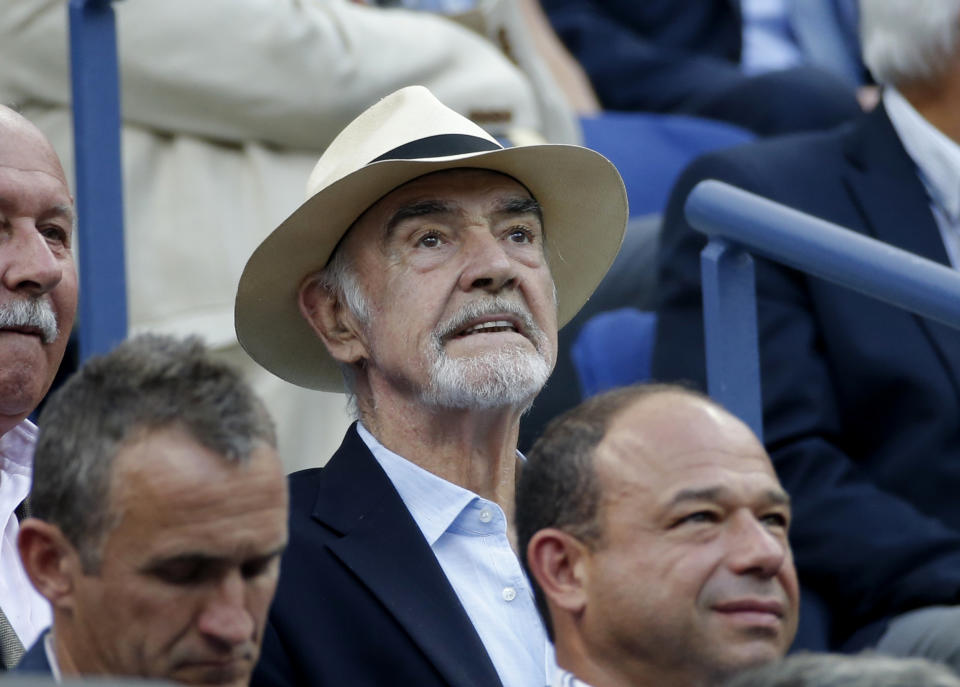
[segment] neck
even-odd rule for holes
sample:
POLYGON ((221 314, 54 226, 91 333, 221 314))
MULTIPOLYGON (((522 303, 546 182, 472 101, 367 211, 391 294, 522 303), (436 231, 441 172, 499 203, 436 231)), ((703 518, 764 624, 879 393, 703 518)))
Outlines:
POLYGON ((1 437, 13 429, 29 416, 26 413, 21 415, 10 416, 4 415, 0 415, 0 437, 1 437))
POLYGON ((597 647, 591 648, 583 642, 583 637, 575 632, 561 630, 557 630, 555 646, 557 665, 573 674, 580 680, 594 687, 660 687, 667 685, 674 687, 714 687, 718 682, 691 671, 689 665, 665 666, 655 664, 641 656, 625 655, 621 652, 606 654, 597 647))
POLYGON ((428 471, 500 505, 508 519, 512 523, 517 468, 516 448, 522 409, 513 407, 480 410, 470 409, 450 409, 426 407, 418 400, 382 395, 374 401, 358 399, 364 425, 386 447, 428 471))
POLYGON ((897 88, 907 101, 930 123, 954 141, 960 143, 960 116, 956 113, 960 112, 960 60, 956 60, 954 65, 944 74, 936 79, 928 82, 916 82, 899 85, 897 88))
POLYGON ((54 622, 54 627, 51 631, 53 652, 57 667, 62 678, 77 678, 83 675, 73 659, 72 653, 69 649, 69 632, 57 631, 56 626, 54 622))

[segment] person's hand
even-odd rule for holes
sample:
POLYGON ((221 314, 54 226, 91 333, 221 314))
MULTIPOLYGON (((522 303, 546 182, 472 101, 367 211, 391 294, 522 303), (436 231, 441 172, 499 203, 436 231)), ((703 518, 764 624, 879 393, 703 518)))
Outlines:
POLYGON ((856 94, 857 99, 862 109, 866 112, 871 111, 878 103, 880 99, 880 88, 876 85, 866 85, 858 87, 856 94))

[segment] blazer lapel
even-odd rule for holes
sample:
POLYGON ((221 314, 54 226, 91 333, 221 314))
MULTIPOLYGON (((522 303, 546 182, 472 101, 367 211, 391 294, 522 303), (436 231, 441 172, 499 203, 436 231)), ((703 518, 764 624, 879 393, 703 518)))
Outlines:
MULTIPOLYGON (((865 220, 865 231, 878 239, 944 265, 951 266, 936 222, 930 209, 928 196, 918 176, 915 164, 903 147, 882 105, 862 121, 861 126, 854 128, 847 142, 846 155, 852 166, 846 170, 845 181, 865 220)), ((960 331, 941 323, 914 316, 920 327, 925 330, 956 385, 960 385, 960 331)))
POLYGON ((449 683, 457 687, 500 685, 499 677, 478 635, 431 549, 388 478, 358 435, 354 426, 349 431, 343 444, 324 469, 324 478, 313 513, 313 518, 343 535, 328 547, 362 582, 396 619, 449 683))

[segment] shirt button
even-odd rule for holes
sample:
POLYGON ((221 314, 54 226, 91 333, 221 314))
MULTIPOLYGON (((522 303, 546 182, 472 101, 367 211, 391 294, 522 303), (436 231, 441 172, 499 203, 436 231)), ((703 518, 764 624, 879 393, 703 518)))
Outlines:
POLYGON ((490 510, 485 509, 480 512, 479 517, 480 521, 484 523, 489 523, 492 519, 492 514, 490 510))
POLYGON ((517 593, 515 588, 509 586, 502 589, 502 598, 508 602, 513 601, 516 597, 517 593))

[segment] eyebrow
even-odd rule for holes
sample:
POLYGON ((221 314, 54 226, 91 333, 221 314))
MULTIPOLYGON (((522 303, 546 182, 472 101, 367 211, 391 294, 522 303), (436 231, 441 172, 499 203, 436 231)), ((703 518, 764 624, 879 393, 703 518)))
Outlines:
POLYGON ((389 238, 399 224, 411 218, 431 215, 450 214, 455 212, 455 208, 453 204, 445 201, 435 200, 421 200, 398 208, 389 219, 386 225, 386 237, 389 238))
POLYGON ((75 224, 76 220, 76 217, 72 206, 64 204, 60 204, 53 207, 41 216, 45 218, 50 217, 62 217, 69 220, 71 224, 75 224))
MULTIPOLYGON (((389 238, 397 227, 403 222, 411 218, 433 215, 455 214, 458 210, 455 204, 445 201, 433 199, 429 199, 411 203, 397 209, 386 223, 385 237, 389 238)), ((496 214, 513 215, 534 214, 542 223, 542 209, 540 203, 531 197, 515 197, 504 200, 494 211, 496 214)))
MULTIPOLYGON (((237 559, 229 556, 212 556, 203 552, 186 552, 177 555, 155 559, 146 563, 143 570, 152 570, 167 564, 188 563, 205 566, 232 562, 237 559)), ((261 554, 255 554, 241 558, 242 561, 267 559, 282 556, 286 548, 286 543, 274 549, 261 554)))
MULTIPOLYGON (((56 204, 39 215, 39 219, 46 219, 56 217, 67 219, 73 227, 76 223, 76 216, 72 205, 68 204, 56 204)), ((0 196, 0 208, 8 206, 12 203, 8 197, 0 196)))
MULTIPOLYGON (((669 504, 671 506, 690 501, 720 501, 731 493, 728 488, 718 486, 699 489, 685 489, 681 490, 674 495, 669 504)), ((764 491, 763 495, 770 504, 790 506, 790 497, 785 491, 774 489, 769 489, 764 491)))
POLYGON ((497 211, 504 214, 533 214, 542 222, 542 208, 539 202, 531 197, 515 197, 507 200, 501 204, 497 211))

